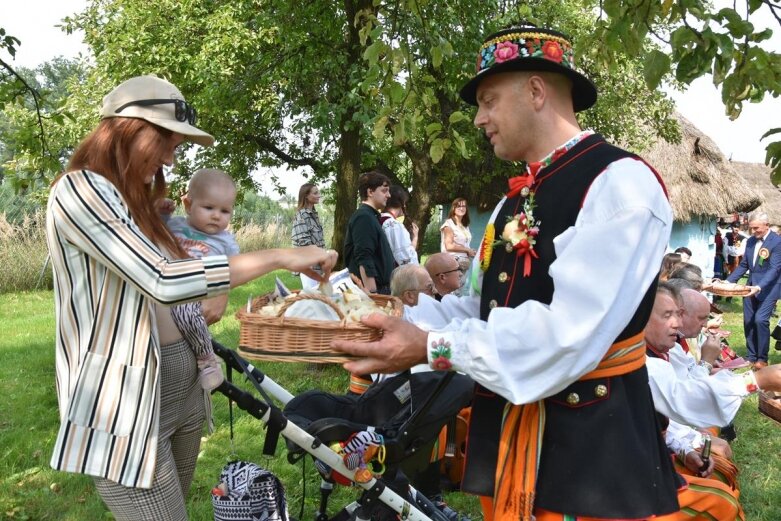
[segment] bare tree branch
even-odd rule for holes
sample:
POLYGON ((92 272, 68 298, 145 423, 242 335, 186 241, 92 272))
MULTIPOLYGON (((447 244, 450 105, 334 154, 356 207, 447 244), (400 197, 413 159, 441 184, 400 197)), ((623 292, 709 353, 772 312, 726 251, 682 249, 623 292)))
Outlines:
POLYGON ((320 173, 325 168, 322 164, 311 158, 306 157, 300 158, 296 158, 279 148, 276 143, 266 138, 259 136, 252 136, 251 138, 254 142, 273 155, 278 158, 293 166, 310 166, 316 173, 320 173))

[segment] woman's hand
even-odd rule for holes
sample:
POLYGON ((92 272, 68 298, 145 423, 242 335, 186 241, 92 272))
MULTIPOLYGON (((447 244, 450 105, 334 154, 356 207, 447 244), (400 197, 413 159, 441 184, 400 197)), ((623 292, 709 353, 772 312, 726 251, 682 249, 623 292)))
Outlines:
POLYGON ((164 198, 156 201, 156 209, 158 213, 162 215, 169 216, 175 211, 176 207, 176 203, 172 200, 168 198, 164 198))
POLYGON ((229 257, 228 262, 230 273, 230 285, 232 289, 264 275, 276 269, 285 269, 290 271, 302 273, 311 278, 320 282, 327 280, 338 258, 338 253, 334 250, 326 250, 313 245, 299 248, 292 248, 261 250, 243 253, 229 257), (322 270, 322 274, 315 272, 311 266, 318 266, 322 270))
POLYGON ((327 280, 338 258, 338 253, 332 249, 323 249, 316 246, 306 246, 299 248, 282 250, 284 254, 281 260, 281 267, 290 271, 302 273, 313 279, 320 281, 327 280), (312 270, 312 266, 319 266, 322 271, 322 275, 312 270))

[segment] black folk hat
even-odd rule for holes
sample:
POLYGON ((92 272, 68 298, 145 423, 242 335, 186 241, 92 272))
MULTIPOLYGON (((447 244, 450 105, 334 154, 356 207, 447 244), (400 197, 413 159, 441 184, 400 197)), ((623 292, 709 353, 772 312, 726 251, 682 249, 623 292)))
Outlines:
POLYGON ((575 68, 573 48, 570 39, 565 35, 559 32, 529 25, 511 27, 490 35, 481 46, 478 54, 476 75, 461 88, 460 95, 463 100, 472 105, 477 105, 476 94, 478 85, 484 78, 499 73, 515 71, 544 71, 565 74, 573 83, 572 94, 574 111, 578 112, 589 108, 597 101, 597 90, 594 84, 575 68))

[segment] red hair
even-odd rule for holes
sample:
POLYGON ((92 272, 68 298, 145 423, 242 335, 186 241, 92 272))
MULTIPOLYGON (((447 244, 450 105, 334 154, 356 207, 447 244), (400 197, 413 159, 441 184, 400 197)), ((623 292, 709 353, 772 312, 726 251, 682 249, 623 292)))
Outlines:
POLYGON ((179 258, 188 257, 162 219, 157 209, 157 203, 167 195, 167 187, 161 167, 155 174, 153 184, 145 183, 145 172, 149 172, 157 158, 161 157, 168 147, 172 132, 137 118, 106 118, 77 147, 68 164, 67 171, 87 169, 105 177, 114 185, 123 197, 135 222, 143 233, 155 244, 179 258))

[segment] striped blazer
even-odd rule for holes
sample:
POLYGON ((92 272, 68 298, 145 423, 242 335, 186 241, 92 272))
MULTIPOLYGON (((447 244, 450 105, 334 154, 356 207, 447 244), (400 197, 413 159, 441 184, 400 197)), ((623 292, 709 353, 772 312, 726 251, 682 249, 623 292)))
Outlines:
POLYGON ((229 270, 226 256, 171 261, 142 233, 134 222, 120 193, 106 178, 88 170, 66 173, 50 190, 46 220, 47 241, 53 267, 56 320, 56 382, 61 423, 50 465, 55 469, 102 477, 130 487, 150 488, 153 482, 159 424, 159 343, 153 303, 170 305, 225 293, 229 288, 229 270))

